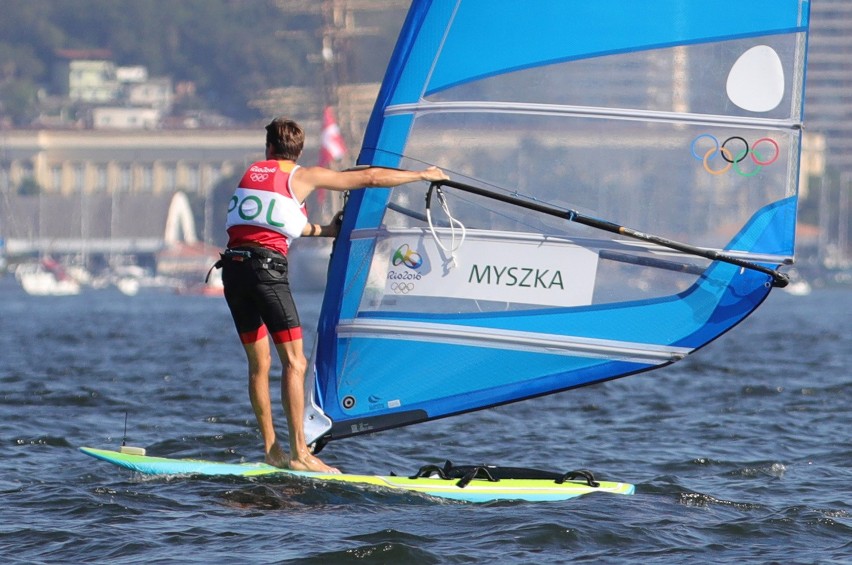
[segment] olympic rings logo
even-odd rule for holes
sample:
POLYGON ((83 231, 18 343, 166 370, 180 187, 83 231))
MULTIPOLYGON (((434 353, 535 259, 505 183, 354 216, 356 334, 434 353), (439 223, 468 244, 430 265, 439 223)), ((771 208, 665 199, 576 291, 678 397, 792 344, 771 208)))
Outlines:
POLYGON ((771 138, 767 137, 760 138, 751 145, 741 136, 731 136, 721 143, 716 137, 710 134, 701 134, 694 139, 691 144, 691 155, 697 160, 702 162, 705 170, 712 175, 721 175, 732 169, 742 177, 751 177, 756 175, 766 166, 773 164, 780 157, 780 150, 778 142, 771 138), (715 158, 718 153, 726 164, 718 168, 713 168, 709 162, 715 158), (748 156, 754 167, 749 171, 744 171, 740 165, 748 156), (697 148, 702 140, 709 140, 713 146, 706 150, 697 148), (759 146, 768 147, 762 151, 772 150, 768 157, 758 150, 759 146), (734 149, 729 147, 729 143, 734 149))
POLYGON ((411 269, 417 269, 422 265, 423 260, 421 255, 410 248, 408 244, 402 244, 394 253, 392 263, 395 266, 403 264, 411 269))
POLYGON ((414 290, 414 283, 395 282, 390 285, 391 290, 396 294, 407 294, 413 290, 414 290))
POLYGON ((252 173, 249 178, 253 181, 256 182, 261 182, 266 180, 269 176, 270 175, 266 174, 252 173))

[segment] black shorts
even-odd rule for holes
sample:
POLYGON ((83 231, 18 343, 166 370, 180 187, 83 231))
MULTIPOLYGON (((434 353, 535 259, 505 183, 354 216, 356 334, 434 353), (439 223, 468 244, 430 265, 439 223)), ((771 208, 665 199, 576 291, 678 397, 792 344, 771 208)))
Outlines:
POLYGON ((242 343, 252 343, 270 334, 275 343, 291 342, 302 338, 302 331, 298 314, 289 286, 286 257, 270 250, 259 248, 241 248, 226 251, 222 258, 224 294, 242 343), (231 253, 244 253, 247 251, 251 257, 231 253))

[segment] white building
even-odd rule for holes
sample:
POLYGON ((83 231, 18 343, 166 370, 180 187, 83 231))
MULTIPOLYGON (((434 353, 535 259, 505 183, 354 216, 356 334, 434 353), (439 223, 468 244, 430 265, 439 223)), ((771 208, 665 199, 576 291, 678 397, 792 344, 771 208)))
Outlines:
POLYGON ((107 50, 57 50, 58 61, 54 73, 55 88, 60 96, 65 96, 69 101, 93 105, 90 125, 95 129, 153 129, 159 127, 163 117, 170 112, 174 101, 174 91, 172 81, 169 77, 149 77, 147 68, 139 65, 118 67, 111 60, 112 54, 107 50))
POLYGON ((136 107, 118 107, 106 106, 92 109, 92 128, 97 129, 156 129, 159 125, 162 116, 160 110, 154 108, 136 107))

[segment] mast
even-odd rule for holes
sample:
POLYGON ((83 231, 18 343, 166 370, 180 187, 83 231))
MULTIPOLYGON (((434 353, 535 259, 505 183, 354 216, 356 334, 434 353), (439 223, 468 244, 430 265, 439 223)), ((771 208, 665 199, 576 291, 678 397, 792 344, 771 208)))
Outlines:
MULTIPOLYGON (((408 4, 402 0, 278 0, 277 5, 284 16, 305 15, 317 17, 320 23, 316 29, 290 29, 279 31, 279 37, 298 36, 315 33, 319 40, 318 51, 308 54, 308 60, 318 66, 317 83, 312 89, 307 89, 297 105, 302 112, 321 118, 326 107, 333 108, 337 123, 347 147, 355 147, 363 134, 363 125, 371 110, 375 94, 368 97, 362 95, 364 80, 359 71, 357 44, 360 40, 384 35, 389 31, 378 25, 371 25, 375 15, 392 10, 402 11, 408 4)), ((322 221, 329 221, 334 212, 342 206, 341 195, 335 193, 331 198, 326 198, 322 204, 308 207, 319 212, 322 221)), ((340 166, 344 168, 352 165, 352 158, 345 157, 340 166)), ((373 90, 378 91, 378 84, 373 90)))
MULTIPOLYGON (((308 54, 308 60, 318 66, 318 85, 314 88, 321 90, 321 96, 316 96, 316 89, 299 101, 309 111, 319 116, 323 107, 330 105, 336 109, 338 123, 348 146, 353 147, 363 134, 363 125, 371 110, 375 95, 368 97, 362 96, 358 86, 364 86, 365 77, 360 76, 356 46, 359 41, 388 34, 390 30, 379 25, 371 25, 375 16, 390 11, 399 11, 402 15, 409 2, 401 0, 277 0, 277 6, 284 16, 306 15, 315 16, 320 20, 317 29, 286 29, 278 32, 280 37, 309 35, 316 34, 319 39, 317 52, 308 54)), ((378 92, 378 83, 374 89, 378 92)))

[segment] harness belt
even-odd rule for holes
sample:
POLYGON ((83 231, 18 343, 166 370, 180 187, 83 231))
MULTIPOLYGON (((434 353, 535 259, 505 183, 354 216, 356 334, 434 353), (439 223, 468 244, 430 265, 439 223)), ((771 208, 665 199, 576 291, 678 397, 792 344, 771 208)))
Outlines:
POLYGON ((210 275, 214 269, 222 268, 224 259, 238 262, 253 261, 254 267, 263 269, 284 270, 288 267, 288 262, 286 256, 276 251, 261 247, 238 247, 236 248, 226 248, 220 255, 220 259, 210 268, 205 279, 206 283, 209 279, 210 275))

